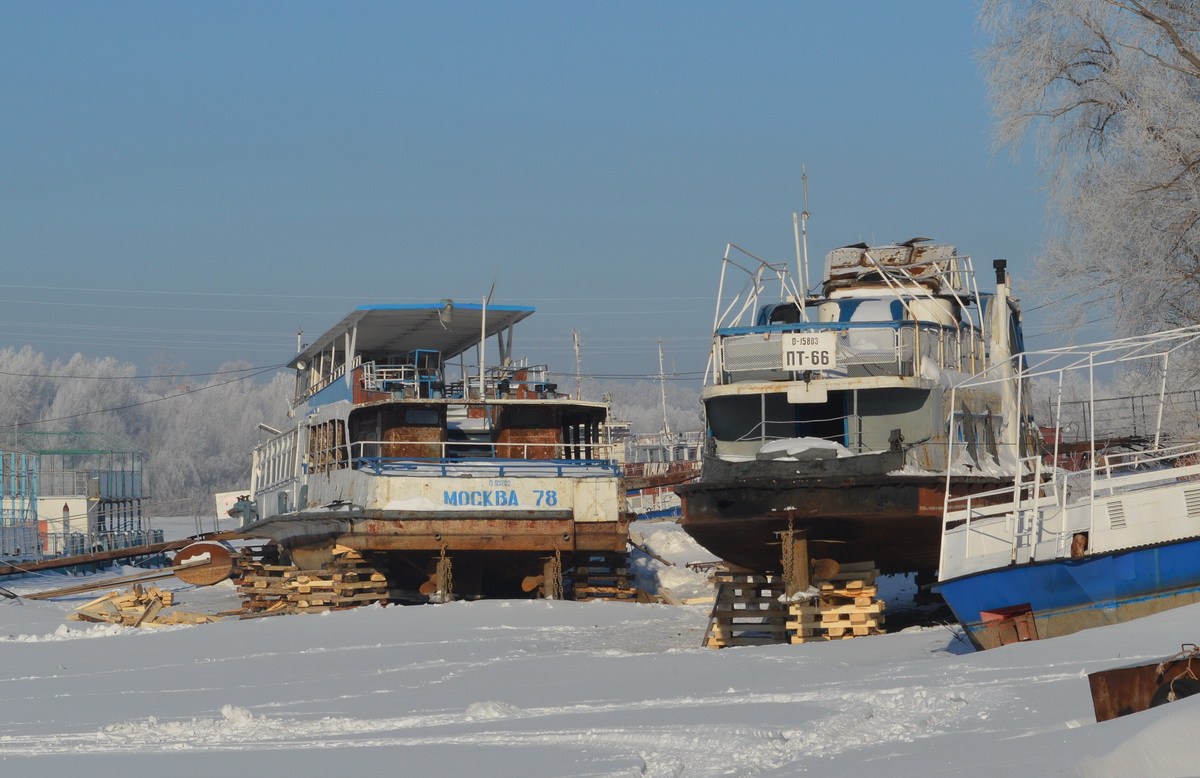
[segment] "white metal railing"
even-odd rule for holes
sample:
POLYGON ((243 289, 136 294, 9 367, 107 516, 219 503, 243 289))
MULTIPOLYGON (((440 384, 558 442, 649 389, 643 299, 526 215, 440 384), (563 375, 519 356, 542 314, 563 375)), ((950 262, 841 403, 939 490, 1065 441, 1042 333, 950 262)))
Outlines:
POLYGON ((487 459, 554 460, 558 461, 587 460, 592 461, 613 460, 617 444, 597 443, 537 443, 519 442, 390 440, 386 441, 357 441, 344 448, 313 452, 314 459, 335 462, 339 459, 345 463, 348 449, 350 462, 366 459, 436 459, 440 460, 487 459), (416 454, 394 452, 421 452, 416 454))
MULTIPOLYGON (((448 474, 465 468, 488 472, 497 477, 502 474, 604 475, 616 475, 619 467, 613 457, 617 444, 492 442, 464 441, 411 441, 360 441, 343 446, 311 452, 302 465, 305 473, 313 474, 346 469, 369 470, 381 475, 448 474)), ((281 486, 283 481, 268 486, 258 487, 259 491, 281 486)))
POLYGON ((1021 459, 1012 484, 991 490, 958 497, 947 497, 944 517, 944 532, 958 531, 965 534, 962 555, 970 558, 973 554, 971 542, 973 536, 1005 541, 1009 547, 1011 557, 1015 558, 1023 540, 1028 543, 1037 532, 1035 514, 1048 507, 1061 509, 1065 492, 1055 480, 1044 480, 1042 475, 1041 456, 1032 456, 1021 459), (982 529, 975 525, 1000 518, 1006 519, 1002 530, 996 529, 994 521, 982 529))
POLYGON ((273 488, 296 478, 299 432, 298 428, 294 428, 258 446, 254 451, 252 469, 252 493, 273 488))
POLYGON ((1136 451, 1100 456, 1091 468, 1081 471, 1045 470, 1041 455, 1021 459, 1021 476, 1011 485, 985 492, 947 499, 944 520, 943 554, 947 549, 947 540, 960 535, 956 548, 964 560, 996 554, 997 544, 1007 544, 1011 561, 1017 561, 1020 550, 1054 540, 1056 557, 1067 557, 1071 537, 1078 533, 1095 531, 1095 511, 1077 514, 1073 524, 1070 520, 1072 506, 1092 506, 1096 499, 1193 480, 1200 480, 1200 444, 1188 443, 1147 451, 1136 451))
POLYGON ((46 522, 22 527, 0 527, 0 558, 34 560, 63 556, 77 556, 164 542, 164 531, 154 529, 98 532, 50 531, 46 522))
MULTIPOLYGON (((860 416, 852 414, 841 416, 817 419, 791 420, 774 420, 764 419, 732 442, 748 442, 752 441, 765 442, 790 439, 798 436, 796 429, 798 425, 820 425, 841 422, 851 438, 859 429, 860 416)), ((837 435, 815 436, 807 437, 822 437, 833 442, 844 443, 847 433, 837 435)))
POLYGON ((402 365, 396 366, 378 365, 373 362, 363 364, 361 373, 363 388, 369 391, 386 392, 417 393, 421 378, 421 373, 415 365, 402 365))
POLYGON ((88 486, 89 470, 57 470, 41 469, 38 476, 38 490, 40 495, 86 495, 88 486))
POLYGON ((509 398, 521 391, 540 396, 556 393, 557 385, 550 380, 548 365, 529 366, 520 360, 512 365, 485 367, 481 377, 478 366, 461 365, 461 378, 448 381, 445 368, 435 370, 411 364, 397 365, 382 364, 370 361, 362 363, 360 375, 363 388, 368 391, 385 392, 403 397, 435 397, 451 399, 509 398))
POLYGON ((355 356, 348 365, 344 362, 331 369, 328 373, 317 373, 313 367, 306 386, 292 401, 292 406, 297 407, 302 404, 310 397, 318 393, 336 381, 344 378, 348 370, 352 371, 358 368, 362 363, 361 356, 355 356))
POLYGON ((784 332, 836 332, 837 369, 812 371, 817 375, 827 377, 887 375, 902 377, 921 375, 921 361, 929 360, 940 369, 972 373, 983 363, 985 349, 982 334, 978 329, 917 322, 905 322, 876 326, 830 322, 754 328, 750 331, 718 335, 716 352, 720 368, 718 374, 721 383, 752 380, 793 380, 798 373, 784 369, 781 340, 784 332), (778 333, 779 337, 763 337, 778 333))

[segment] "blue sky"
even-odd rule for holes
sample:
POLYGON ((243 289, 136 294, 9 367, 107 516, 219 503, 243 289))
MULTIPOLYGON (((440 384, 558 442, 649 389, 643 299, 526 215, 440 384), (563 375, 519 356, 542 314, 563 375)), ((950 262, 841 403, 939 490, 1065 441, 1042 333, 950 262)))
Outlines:
MULTIPOLYGON (((291 358, 299 328, 314 337, 357 304, 481 299, 496 280, 495 302, 539 308, 517 337, 517 350, 566 373, 575 369, 570 330, 582 333, 584 370, 605 376, 654 374, 661 339, 670 371, 703 371, 722 252, 729 241, 772 261, 793 258, 791 213, 802 209, 801 164, 807 165, 810 193, 809 249, 814 265, 831 248, 862 240, 888 242, 921 235, 952 243, 986 269, 997 256, 1009 259, 1021 293, 1045 227, 1035 161, 992 150, 986 93, 976 63, 975 4, 961 0, 850 1, 837 3, 289 2, 7 3, 0 6, 0 246, 6 270, 0 289, 0 345, 30 345, 54 357, 111 355, 148 369, 158 350, 197 373, 234 358, 265 366, 291 358)), ((1030 340, 1031 347, 1058 345, 1045 335, 1030 340)))

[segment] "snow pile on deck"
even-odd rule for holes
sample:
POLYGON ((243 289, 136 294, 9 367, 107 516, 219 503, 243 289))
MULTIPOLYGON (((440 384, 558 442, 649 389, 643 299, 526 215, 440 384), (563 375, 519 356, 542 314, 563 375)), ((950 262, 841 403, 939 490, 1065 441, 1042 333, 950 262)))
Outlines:
POLYGON ((790 461, 851 457, 855 454, 842 444, 815 437, 799 437, 772 441, 762 446, 757 453, 757 459, 762 460, 766 459, 790 461))

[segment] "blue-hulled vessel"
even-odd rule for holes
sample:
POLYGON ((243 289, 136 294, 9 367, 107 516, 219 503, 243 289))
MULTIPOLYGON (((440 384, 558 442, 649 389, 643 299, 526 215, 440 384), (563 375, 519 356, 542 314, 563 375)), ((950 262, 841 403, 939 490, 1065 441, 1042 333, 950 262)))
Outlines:
POLYGON ((1021 355, 1013 376, 980 375, 957 389, 966 392, 1000 382, 1012 384, 1017 392, 1034 392, 1053 422, 1044 428, 1044 450, 1025 459, 1018 478, 992 492, 949 498, 945 506, 938 589, 973 643, 980 648, 1057 636, 1133 619, 1200 600, 1200 447, 1196 415, 1200 393, 1181 387, 1190 355, 1200 339, 1200 327, 1188 327, 1150 335, 1021 355), (1145 392, 1102 398, 1096 386, 1116 381, 1141 385, 1145 392))

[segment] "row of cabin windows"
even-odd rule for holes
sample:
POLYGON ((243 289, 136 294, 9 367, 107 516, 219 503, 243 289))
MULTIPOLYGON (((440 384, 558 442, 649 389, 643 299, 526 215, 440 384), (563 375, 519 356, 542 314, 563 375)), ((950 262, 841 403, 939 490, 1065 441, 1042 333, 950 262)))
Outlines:
MULTIPOLYGON (((759 441, 809 437, 820 438, 844 445, 857 453, 887 449, 892 445, 891 432, 899 428, 907 442, 912 443, 932 436, 930 393, 924 390, 901 391, 890 390, 886 393, 858 392, 832 392, 825 403, 789 403, 786 393, 717 396, 706 402, 709 432, 718 442, 759 441)), ((997 456, 997 434, 1001 423, 989 412, 974 414, 965 409, 955 415, 955 435, 958 442, 964 444, 972 459, 978 463, 981 452, 997 456)))

